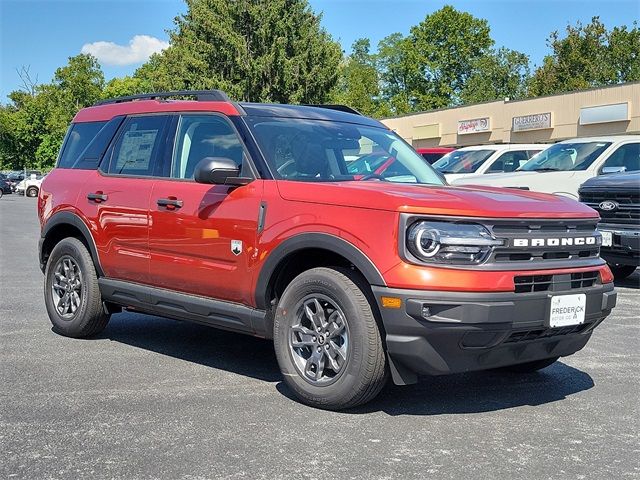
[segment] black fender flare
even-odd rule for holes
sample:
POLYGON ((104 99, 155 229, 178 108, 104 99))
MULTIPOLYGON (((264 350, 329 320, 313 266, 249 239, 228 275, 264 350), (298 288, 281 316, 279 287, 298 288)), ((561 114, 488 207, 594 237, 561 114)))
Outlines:
POLYGON ((71 225, 80 231, 85 241, 89 248, 89 251, 93 260, 96 271, 99 277, 105 276, 100 263, 99 258, 93 237, 88 227, 78 214, 67 211, 64 211, 53 214, 47 221, 41 231, 41 238, 39 244, 39 257, 41 268, 44 271, 45 260, 43 256, 43 245, 49 233, 56 227, 63 225, 71 225))
POLYGON ((343 239, 333 235, 324 233, 302 233, 289 238, 277 246, 267 257, 261 269, 256 284, 255 297, 256 307, 265 311, 268 307, 267 295, 269 290, 269 283, 280 262, 292 253, 309 248, 321 248, 339 254, 353 264, 364 276, 369 285, 386 286, 384 279, 375 265, 364 253, 355 246, 343 239))

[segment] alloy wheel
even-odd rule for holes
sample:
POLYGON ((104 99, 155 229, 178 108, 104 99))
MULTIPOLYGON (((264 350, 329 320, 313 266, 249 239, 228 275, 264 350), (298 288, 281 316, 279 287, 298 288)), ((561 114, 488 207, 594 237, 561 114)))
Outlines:
POLYGON ((297 370, 308 382, 318 385, 327 385, 333 383, 345 369, 349 355, 349 330, 344 314, 334 301, 321 294, 314 294, 306 297, 301 301, 296 309, 296 323, 291 327, 288 338, 289 348, 297 370))
POLYGON ((51 291, 53 303, 58 313, 62 318, 69 319, 73 318, 82 301, 82 273, 77 263, 72 257, 65 255, 59 259, 54 269, 54 278, 52 284, 51 291))

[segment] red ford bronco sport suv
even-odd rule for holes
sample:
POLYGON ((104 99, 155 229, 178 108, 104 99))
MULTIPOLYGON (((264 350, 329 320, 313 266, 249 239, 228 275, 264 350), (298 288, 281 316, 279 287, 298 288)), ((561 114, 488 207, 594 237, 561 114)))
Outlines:
POLYGON ((321 408, 342 409, 374 399, 389 377, 398 385, 416 382, 418 375, 436 375, 504 367, 521 372, 538 370, 584 347, 596 326, 610 313, 616 301, 611 272, 599 255, 598 213, 569 198, 512 189, 451 187, 408 145, 384 125, 341 106, 305 106, 233 103, 220 91, 159 93, 114 99, 79 111, 69 129, 55 169, 45 178, 39 194, 40 252, 46 307, 55 331, 71 337, 86 337, 104 330, 112 313, 130 309, 272 339, 284 381, 303 402, 321 408), (381 174, 349 175, 345 158, 364 155, 383 151, 396 162, 381 174))

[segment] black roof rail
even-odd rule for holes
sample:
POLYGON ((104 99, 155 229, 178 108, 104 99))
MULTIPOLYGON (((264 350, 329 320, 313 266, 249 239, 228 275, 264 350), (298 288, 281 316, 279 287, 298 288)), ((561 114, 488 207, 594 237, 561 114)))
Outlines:
POLYGON ((181 90, 177 91, 172 91, 148 93, 139 94, 108 99, 94 103, 95 106, 118 103, 139 100, 145 100, 161 98, 166 98, 180 96, 195 96, 198 101, 230 101, 230 100, 226 93, 220 90, 181 90))
POLYGON ((303 106, 307 106, 327 109, 345 112, 363 116, 360 112, 353 108, 345 105, 337 104, 316 104, 318 105, 310 104, 306 104, 303 106))

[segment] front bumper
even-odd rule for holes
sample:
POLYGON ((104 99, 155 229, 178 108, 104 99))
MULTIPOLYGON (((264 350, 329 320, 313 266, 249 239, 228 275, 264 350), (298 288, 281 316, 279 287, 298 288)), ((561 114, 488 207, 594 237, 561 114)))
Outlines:
POLYGON ((610 264, 640 266, 640 226, 634 230, 628 226, 625 228, 621 228, 614 225, 600 224, 598 228, 601 231, 608 231, 612 233, 612 246, 601 247, 600 256, 610 264))
POLYGON ((373 287, 386 333, 386 343, 393 379, 396 384, 416 383, 418 375, 438 375, 488 369, 553 357, 571 355, 584 347, 595 327, 609 314, 616 303, 616 294, 612 283, 559 292, 553 291, 522 293, 507 292, 493 293, 469 293, 395 289, 384 287, 373 287), (549 325, 549 314, 552 295, 573 294, 586 294, 586 310, 584 324, 552 329, 549 325), (382 296, 401 298, 401 308, 384 308, 381 300, 382 296))

